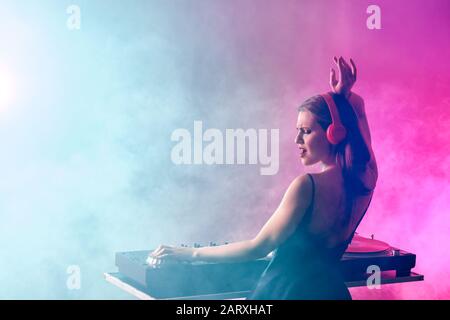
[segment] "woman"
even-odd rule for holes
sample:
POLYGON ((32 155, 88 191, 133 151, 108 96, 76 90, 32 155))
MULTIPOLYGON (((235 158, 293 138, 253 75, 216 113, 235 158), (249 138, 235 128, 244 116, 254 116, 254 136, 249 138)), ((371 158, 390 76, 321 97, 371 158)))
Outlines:
POLYGON ((255 238, 221 246, 196 248, 161 246, 149 255, 155 261, 167 259, 214 262, 236 262, 256 259, 267 256, 271 252, 276 249, 274 256, 248 299, 352 299, 340 273, 339 264, 342 255, 350 242, 357 227, 369 205, 376 183, 378 173, 375 158, 371 147, 370 134, 362 99, 356 95, 351 93, 351 89, 356 80, 356 68, 352 60, 350 66, 342 57, 334 59, 339 71, 339 77, 337 81, 334 70, 330 70, 330 83, 333 93, 315 96, 307 100, 300 106, 297 121, 297 133, 295 141, 300 150, 300 160, 306 166, 322 163, 321 173, 300 175, 289 186, 279 206, 255 238), (337 138, 327 131, 330 124, 338 125, 340 120, 345 129, 344 134, 337 138), (331 120, 333 102, 337 113, 331 120))

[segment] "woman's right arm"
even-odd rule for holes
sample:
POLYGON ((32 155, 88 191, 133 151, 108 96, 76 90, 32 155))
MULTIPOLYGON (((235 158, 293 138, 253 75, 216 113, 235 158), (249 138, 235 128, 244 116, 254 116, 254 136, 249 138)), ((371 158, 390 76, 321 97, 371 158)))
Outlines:
POLYGON ((364 176, 364 183, 367 188, 374 190, 378 176, 378 172, 376 160, 371 144, 371 138, 370 131, 365 110, 364 101, 359 95, 351 92, 351 89, 356 81, 357 73, 356 67, 352 59, 350 59, 351 65, 350 65, 340 56, 338 60, 335 56, 334 61, 339 71, 339 75, 337 80, 335 71, 331 68, 330 73, 330 85, 333 91, 336 93, 344 95, 348 100, 352 107, 353 107, 358 118, 358 122, 362 136, 369 150, 371 157, 364 176))
POLYGON ((365 186, 371 189, 375 187, 378 176, 378 170, 375 155, 372 148, 371 141, 371 136, 368 122, 365 110, 364 100, 358 95, 352 92, 348 100, 354 109, 356 114, 358 118, 358 123, 364 140, 369 150, 371 157, 368 166, 368 170, 365 181, 365 186))

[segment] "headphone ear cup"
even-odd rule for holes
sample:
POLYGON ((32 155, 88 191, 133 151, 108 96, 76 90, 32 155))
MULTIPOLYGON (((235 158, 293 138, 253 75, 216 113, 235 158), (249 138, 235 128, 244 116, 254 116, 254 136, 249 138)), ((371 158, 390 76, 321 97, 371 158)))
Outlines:
POLYGON ((338 144, 345 139, 347 133, 345 127, 340 125, 331 124, 327 129, 327 138, 330 143, 335 145, 338 144))

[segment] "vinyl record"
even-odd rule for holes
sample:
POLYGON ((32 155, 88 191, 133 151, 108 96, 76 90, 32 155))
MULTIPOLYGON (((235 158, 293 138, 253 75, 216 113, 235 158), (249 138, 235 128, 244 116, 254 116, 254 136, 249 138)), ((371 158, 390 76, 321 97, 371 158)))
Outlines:
POLYGON ((366 238, 363 237, 357 234, 353 238, 346 251, 346 253, 376 253, 385 251, 391 248, 388 244, 382 241, 366 238))

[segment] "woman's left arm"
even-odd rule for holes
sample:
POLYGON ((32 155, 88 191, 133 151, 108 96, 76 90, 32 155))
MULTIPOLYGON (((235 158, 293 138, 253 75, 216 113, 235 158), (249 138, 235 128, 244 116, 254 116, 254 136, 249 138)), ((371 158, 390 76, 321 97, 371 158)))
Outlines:
POLYGON ((312 189, 311 183, 306 175, 297 178, 291 183, 284 196, 278 208, 260 231, 255 238, 220 246, 196 248, 182 248, 165 246, 161 246, 149 256, 156 259, 169 259, 195 261, 216 262, 236 262, 252 260, 264 257, 292 235, 300 222, 311 201, 312 189))

